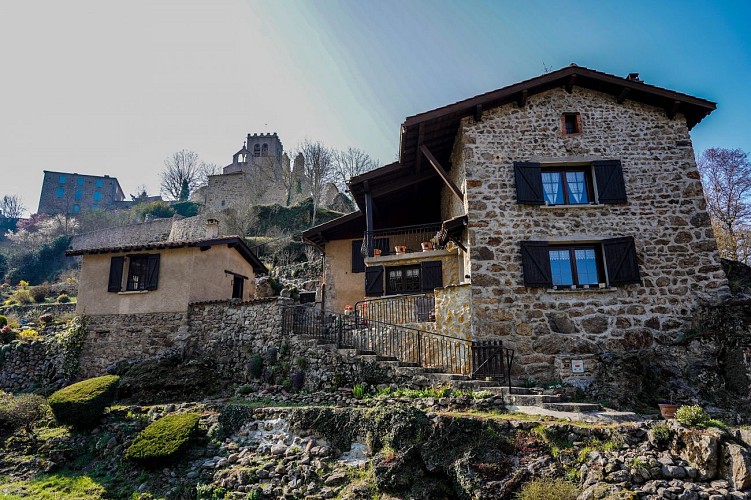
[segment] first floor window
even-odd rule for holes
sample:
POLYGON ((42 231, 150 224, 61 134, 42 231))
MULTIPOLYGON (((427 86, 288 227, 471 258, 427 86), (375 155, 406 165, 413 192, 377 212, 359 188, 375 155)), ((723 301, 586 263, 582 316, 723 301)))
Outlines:
POLYGON ((594 247, 551 247, 548 251, 550 261, 552 282, 553 286, 576 286, 595 285, 604 281, 600 268, 600 253, 598 248, 594 247))
POLYGON ((145 290, 147 278, 148 266, 148 255, 142 256, 134 256, 130 258, 128 274, 128 278, 126 290, 130 291, 141 290, 145 290))
POLYGON ((232 299, 243 299, 244 283, 245 279, 238 275, 234 275, 232 279, 233 290, 232 291, 232 299))
POLYGON ((588 204, 592 198, 591 168, 586 168, 582 169, 563 170, 551 169, 544 169, 541 173, 544 198, 546 205, 552 205, 569 204, 573 205, 580 204, 588 204))
POLYGON ((64 188, 62 187, 58 187, 56 190, 56 197, 59 198, 63 198, 64 194, 64 188))
POLYGON ((158 281, 160 254, 133 254, 126 257, 122 256, 111 257, 111 261, 108 288, 108 292, 118 292, 122 291, 123 274, 125 271, 125 283, 127 291, 157 290, 158 281))
POLYGON ((399 294, 416 293, 421 291, 420 270, 420 265, 416 266, 409 266, 393 267, 387 268, 387 288, 386 293, 390 295, 395 294, 399 294))

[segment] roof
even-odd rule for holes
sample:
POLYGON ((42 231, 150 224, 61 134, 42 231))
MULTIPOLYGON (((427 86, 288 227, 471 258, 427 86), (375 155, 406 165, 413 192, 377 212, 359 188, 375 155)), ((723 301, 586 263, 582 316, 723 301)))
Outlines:
POLYGON ((569 92, 574 85, 613 95, 618 103, 627 100, 640 102, 664 109, 671 116, 680 111, 686 117, 688 128, 692 128, 717 107, 714 102, 644 83, 636 78, 624 78, 583 67, 574 64, 556 71, 428 111, 407 117, 402 125, 400 143, 400 164, 412 168, 419 167, 418 151, 421 144, 426 144, 434 156, 446 169, 450 168, 449 158, 461 119, 471 115, 479 116, 483 111, 514 102, 522 106, 529 96, 555 88, 563 87, 569 92))
POLYGON ((314 244, 320 247, 328 241, 339 239, 362 237, 365 226, 365 219, 364 214, 360 211, 355 211, 309 229, 302 233, 304 238, 314 244))
POLYGON ((159 250, 194 247, 202 249, 208 248, 212 246, 225 245, 236 250, 253 268, 255 275, 268 274, 268 270, 243 239, 237 236, 226 237, 191 241, 167 241, 126 245, 70 250, 66 250, 66 255, 71 256, 98 254, 120 253, 134 251, 159 250))

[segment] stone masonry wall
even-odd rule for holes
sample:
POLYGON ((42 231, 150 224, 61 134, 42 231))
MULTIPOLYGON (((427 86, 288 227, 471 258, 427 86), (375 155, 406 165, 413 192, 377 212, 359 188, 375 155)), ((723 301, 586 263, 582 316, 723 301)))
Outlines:
POLYGON ((119 227, 108 228, 90 232, 75 236, 71 242, 71 249, 96 248, 102 248, 128 244, 149 243, 163 241, 168 239, 173 221, 173 218, 165 218, 146 222, 119 227))
POLYGON ((0 346, 0 389, 13 392, 18 392, 38 388, 51 387, 55 389, 61 387, 63 383, 62 367, 63 357, 54 351, 55 344, 50 341, 36 341, 32 342, 17 342, 0 346))
POLYGON ((685 119, 679 114, 671 121, 662 110, 628 100, 621 105, 611 96, 575 87, 570 94, 559 88, 531 97, 522 109, 513 103, 485 112, 480 123, 465 117, 452 170, 466 176, 466 206, 468 211, 474 336, 500 337, 517 352, 518 376, 542 379, 560 378, 562 370, 570 370, 570 359, 599 352, 644 349, 677 336, 700 301, 713 301, 728 290, 719 260, 685 119), (594 240, 623 236, 634 236, 643 284, 599 290, 561 291, 525 288, 523 283, 520 242, 527 240, 559 241, 594 240), (513 161, 538 161, 542 163, 586 162, 604 159, 621 160, 628 199, 626 205, 600 205, 560 208, 516 204, 513 161), (580 112, 583 133, 571 136, 560 134, 560 117, 563 112, 580 112))

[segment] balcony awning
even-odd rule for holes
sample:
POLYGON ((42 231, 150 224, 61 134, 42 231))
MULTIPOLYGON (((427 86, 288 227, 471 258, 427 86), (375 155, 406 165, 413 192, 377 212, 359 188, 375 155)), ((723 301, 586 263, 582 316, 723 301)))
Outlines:
POLYGON ((461 249, 466 250, 462 242, 462 234, 468 223, 468 219, 467 215, 461 215, 447 220, 442 223, 441 228, 437 235, 439 245, 445 245, 448 241, 452 241, 458 245, 461 249))

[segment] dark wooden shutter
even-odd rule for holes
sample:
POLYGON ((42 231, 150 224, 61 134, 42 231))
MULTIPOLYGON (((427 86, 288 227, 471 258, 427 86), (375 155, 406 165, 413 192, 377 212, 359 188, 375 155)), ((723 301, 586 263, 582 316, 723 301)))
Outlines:
POLYGON ((384 282, 383 278, 384 274, 384 266, 371 266, 366 268, 365 273, 365 296, 369 297, 376 296, 382 296, 384 292, 384 282))
POLYGON ((363 240, 357 240, 352 242, 352 260, 351 273, 360 273, 365 272, 365 266, 364 259, 362 255, 362 250, 363 240))
POLYGON ((374 248, 382 250, 382 255, 387 255, 390 253, 389 238, 375 238, 373 241, 374 248))
POLYGON ((146 283, 145 290, 157 290, 159 269, 160 254, 154 254, 152 255, 148 255, 147 268, 146 283))
POLYGON ((525 286, 530 287, 552 287, 552 277, 550 264, 549 247, 547 242, 537 241, 525 241, 521 243, 523 273, 525 286))
POLYGON ((442 265, 441 261, 426 261, 421 264, 421 276, 422 290, 426 292, 430 292, 437 288, 442 287, 442 265))
POLYGON ((626 203, 627 199, 624 179, 620 160, 608 160, 606 161, 596 161, 593 163, 599 202, 607 204, 615 204, 626 203))
POLYGON ((521 204, 542 205, 544 202, 542 182, 540 164, 531 162, 514 162, 514 167, 517 198, 517 203, 521 204))
POLYGON ((123 272, 124 262, 124 256, 111 257, 111 262, 109 275, 108 292, 117 292, 121 291, 122 276, 123 272))
POLYGON ((608 276, 609 285, 637 284, 641 283, 637 257, 634 240, 631 236, 618 238, 609 239, 602 241, 604 258, 608 276))

